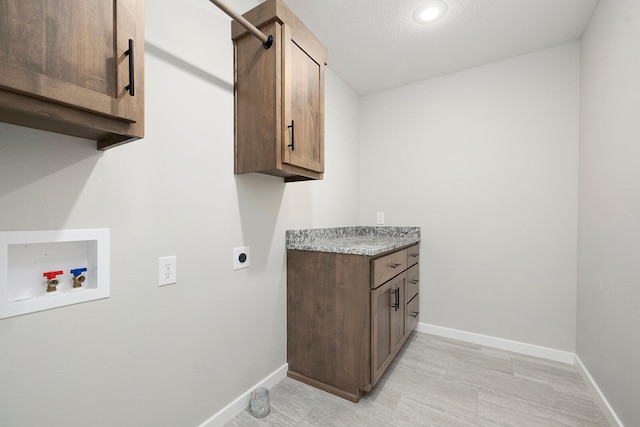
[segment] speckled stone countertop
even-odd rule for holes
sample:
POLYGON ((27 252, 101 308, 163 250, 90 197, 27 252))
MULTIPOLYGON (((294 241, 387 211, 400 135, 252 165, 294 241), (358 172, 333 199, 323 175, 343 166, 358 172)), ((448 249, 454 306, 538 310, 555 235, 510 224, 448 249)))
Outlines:
POLYGON ((420 227, 369 226, 354 226, 350 227, 292 230, 286 230, 286 249, 351 254, 373 256, 419 242, 420 238, 420 227))

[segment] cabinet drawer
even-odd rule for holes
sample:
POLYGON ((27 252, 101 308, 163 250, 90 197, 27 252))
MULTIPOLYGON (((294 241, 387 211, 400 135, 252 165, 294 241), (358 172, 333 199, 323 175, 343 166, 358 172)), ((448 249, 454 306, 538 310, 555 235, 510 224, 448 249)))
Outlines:
POLYGON ((419 320, 419 293, 407 304, 406 311, 406 333, 408 334, 412 332, 415 328, 419 320))
POLYGON ((406 302, 408 303, 419 291, 419 265, 414 265, 407 270, 407 279, 406 302))
POLYGON ((408 248, 407 249, 407 267, 409 267, 419 262, 420 248, 420 246, 421 245, 417 244, 408 248))
POLYGON ((404 250, 398 251, 372 261, 372 288, 376 288, 398 274, 402 272, 406 269, 406 249, 404 250))

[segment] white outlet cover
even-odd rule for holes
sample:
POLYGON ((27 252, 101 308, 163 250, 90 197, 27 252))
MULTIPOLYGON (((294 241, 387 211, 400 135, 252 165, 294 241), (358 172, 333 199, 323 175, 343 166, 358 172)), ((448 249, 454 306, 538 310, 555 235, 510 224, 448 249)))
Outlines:
POLYGON ((159 257, 158 270, 158 286, 162 286, 169 285, 177 283, 177 269, 176 256, 166 256, 164 257, 159 257))
POLYGON ((385 221, 384 216, 384 212, 377 212, 377 218, 376 223, 379 225, 383 225, 385 221))
POLYGON ((233 270, 237 270, 250 267, 250 247, 237 247, 233 249, 233 270), (244 253, 245 257, 241 257, 244 253), (240 260, 244 258, 244 262, 240 260))

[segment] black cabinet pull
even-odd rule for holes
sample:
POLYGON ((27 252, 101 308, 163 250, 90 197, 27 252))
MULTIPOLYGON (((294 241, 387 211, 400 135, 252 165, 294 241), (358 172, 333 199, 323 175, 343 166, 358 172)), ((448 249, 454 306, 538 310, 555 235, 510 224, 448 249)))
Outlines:
POLYGON ((393 263, 395 264, 391 264, 390 267, 394 269, 402 265, 403 264, 397 263, 393 263))
POLYGON ((295 150, 294 133, 294 120, 291 120, 291 125, 287 126, 287 128, 291 128, 291 144, 287 145, 289 146, 293 152, 295 150))
POLYGON ((410 283, 415 285, 416 284, 420 281, 416 279, 416 280, 411 281, 410 283))
POLYGON ((128 39, 128 50, 124 54, 129 57, 129 84, 124 88, 129 91, 130 96, 135 96, 134 69, 134 43, 132 39, 128 39))
POLYGON ((411 316, 415 318, 419 315, 419 311, 415 311, 411 313, 411 316))
POLYGON ((392 292, 394 295, 394 302, 392 305, 395 311, 398 311, 400 306, 400 292, 399 288, 395 288, 397 289, 392 290, 392 292))

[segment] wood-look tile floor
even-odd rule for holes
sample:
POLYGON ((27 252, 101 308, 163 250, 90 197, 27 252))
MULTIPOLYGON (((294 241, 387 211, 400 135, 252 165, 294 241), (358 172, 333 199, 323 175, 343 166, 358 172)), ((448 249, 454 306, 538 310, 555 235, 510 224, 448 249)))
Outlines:
POLYGON ((379 383, 356 404, 337 397, 289 378, 285 379, 270 390, 271 413, 265 418, 255 419, 247 409, 233 419, 227 426, 461 426, 609 426, 592 395, 573 366, 417 332, 413 332, 400 352, 379 383))

